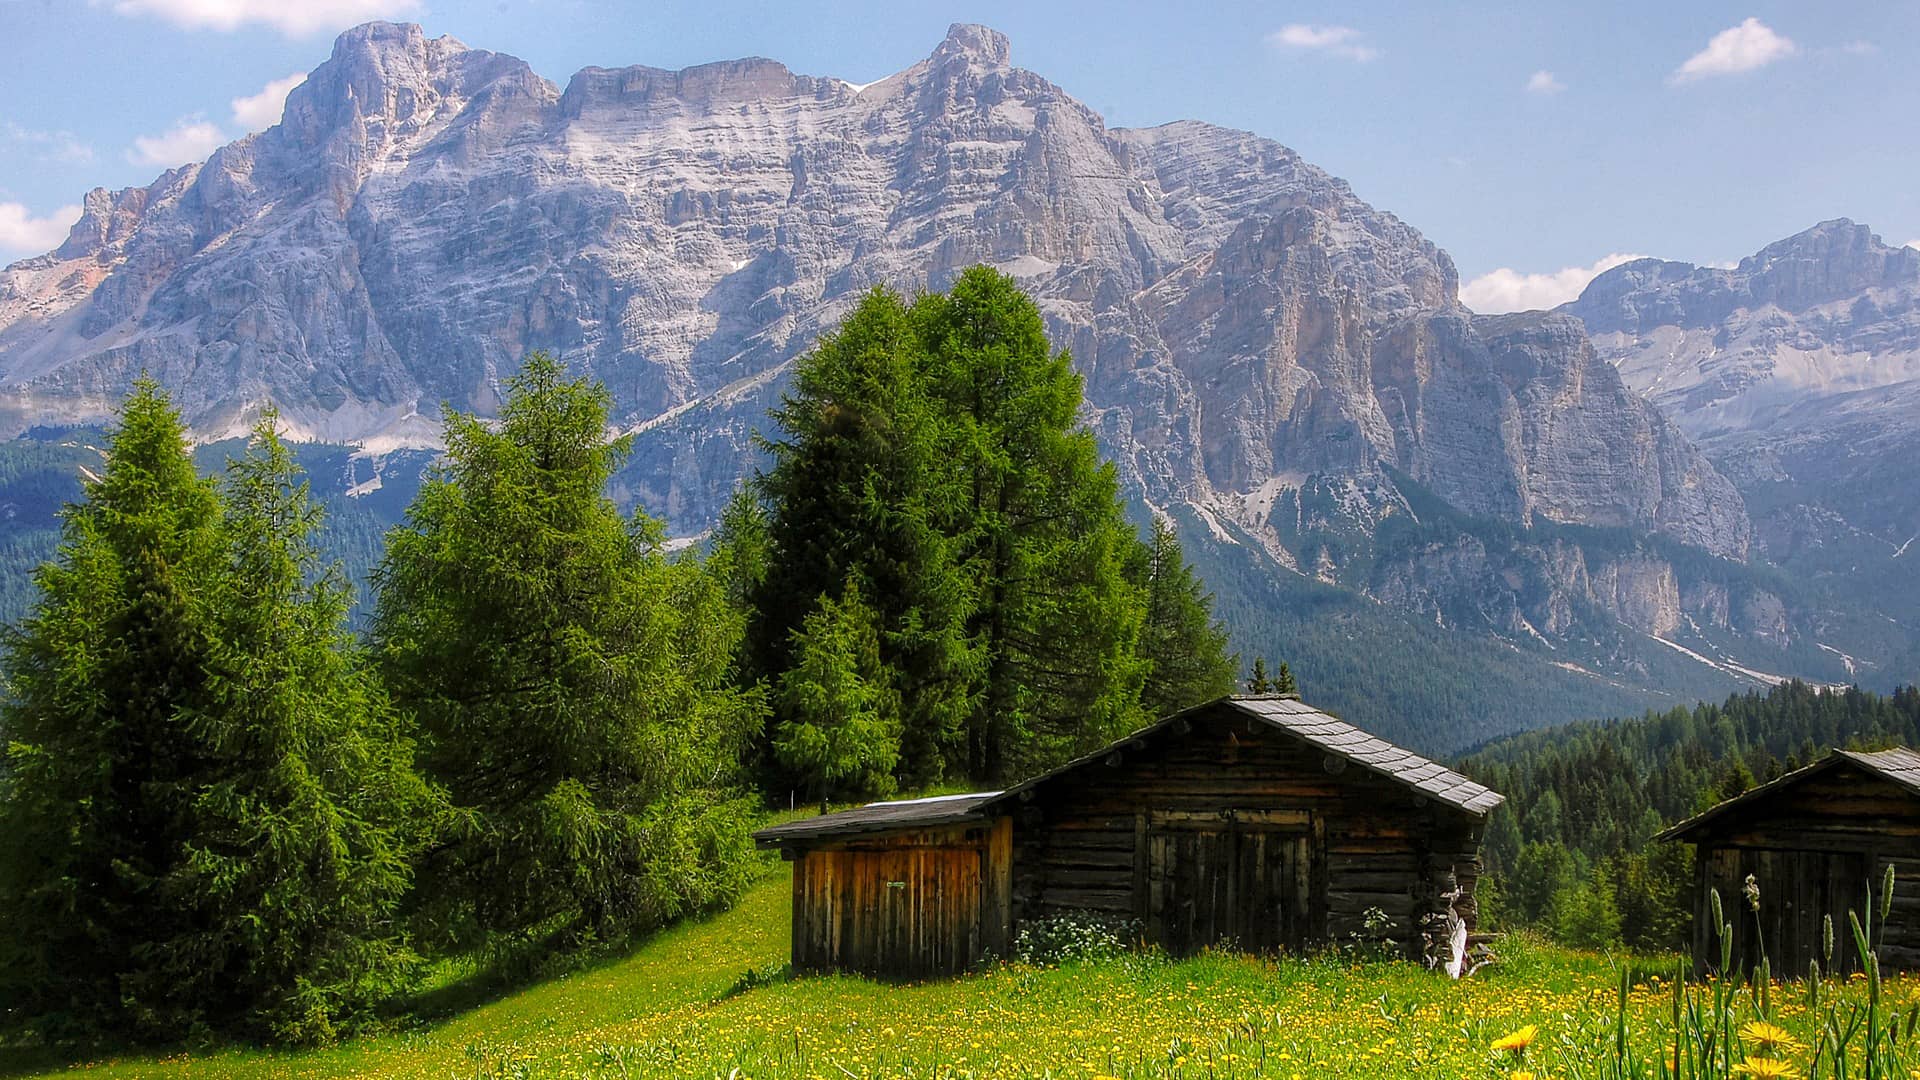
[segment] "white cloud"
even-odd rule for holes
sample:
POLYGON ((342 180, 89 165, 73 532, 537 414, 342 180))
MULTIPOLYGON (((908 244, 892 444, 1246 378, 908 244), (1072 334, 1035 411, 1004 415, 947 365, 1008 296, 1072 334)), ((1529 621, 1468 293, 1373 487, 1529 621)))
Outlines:
MULTIPOLYGON (((319 31, 336 30, 368 20, 410 13, 418 8, 419 0, 110 0, 112 9, 122 15, 152 15, 186 28, 231 31, 253 23, 268 26, 288 36, 302 36, 319 31)), ((91 0, 98 7, 104 0, 91 0)))
POLYGON ((287 95, 305 80, 306 73, 296 73, 267 84, 256 94, 233 99, 230 103, 234 123, 249 131, 260 131, 272 126, 281 120, 287 95))
POLYGON ((1548 273, 1523 273, 1507 268, 1499 268, 1463 284, 1459 293, 1460 302, 1481 315, 1551 308, 1576 298, 1589 282, 1606 270, 1646 256, 1616 253, 1607 255, 1589 267, 1571 267, 1548 273))
POLYGON ((7 258, 43 253, 60 245, 82 213, 82 207, 76 205, 64 206, 43 217, 34 217, 25 205, 15 202, 0 202, 0 263, 7 258))
POLYGON ((1525 86, 1527 92, 1540 95, 1551 95, 1559 93, 1566 89, 1565 84, 1558 80, 1552 72, 1543 69, 1535 72, 1531 75, 1525 86))
POLYGON ((1378 50, 1361 42, 1362 32, 1350 27, 1297 24, 1290 24, 1267 36, 1269 45, 1285 48, 1315 50, 1359 62, 1371 61, 1379 56, 1378 50))
POLYGON ((1791 55, 1798 50, 1793 41, 1777 33, 1755 18, 1749 17, 1745 21, 1714 36, 1705 48, 1687 59, 1671 76, 1671 82, 1680 83, 1716 75, 1733 74, 1757 69, 1791 55))
POLYGON ((12 145, 31 148, 36 160, 69 163, 89 163, 94 157, 93 148, 71 133, 64 131, 41 131, 25 128, 10 121, 0 125, 0 140, 12 145))
POLYGON ((173 128, 159 135, 137 136, 126 156, 134 164, 172 168, 191 162, 202 160, 227 141, 220 129, 210 122, 189 118, 177 122, 173 128))

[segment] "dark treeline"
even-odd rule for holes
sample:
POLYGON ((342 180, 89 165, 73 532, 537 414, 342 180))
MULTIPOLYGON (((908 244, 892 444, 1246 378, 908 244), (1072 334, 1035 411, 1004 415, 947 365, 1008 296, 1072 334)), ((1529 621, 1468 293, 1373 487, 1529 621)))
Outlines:
POLYGON ((1494 921, 1542 926, 1566 943, 1594 947, 1620 943, 1643 948, 1681 948, 1688 941, 1693 868, 1690 848, 1651 841, 1662 829, 1739 792, 1815 761, 1834 747, 1869 749, 1920 742, 1920 690, 1906 686, 1885 697, 1857 689, 1822 690, 1797 682, 1629 720, 1577 724, 1510 737, 1466 757, 1461 768, 1509 797, 1490 822, 1484 852, 1496 884, 1487 903, 1494 921))
POLYGON ((664 522, 615 507, 606 490, 630 443, 610 437, 608 391, 538 353, 510 380, 498 420, 446 413, 445 448, 375 565, 369 633, 350 633, 348 573, 318 554, 328 524, 269 415, 218 478, 197 471, 181 419, 157 385, 141 381, 35 579, 35 607, 4 641, 0 752, 0 1035, 61 1041, 215 1036, 290 1042, 325 1041, 383 1014, 441 957, 476 957, 503 971, 543 968, 734 900, 759 871, 746 833, 768 803, 854 798, 907 786, 998 780, 1055 763, 1158 714, 1231 691, 1238 663, 1169 527, 1142 536, 1125 521, 1114 475, 1077 419, 1081 385, 1010 278, 975 269, 946 294, 906 301, 877 290, 805 359, 768 435, 772 466, 743 491, 706 547, 670 552, 664 522))

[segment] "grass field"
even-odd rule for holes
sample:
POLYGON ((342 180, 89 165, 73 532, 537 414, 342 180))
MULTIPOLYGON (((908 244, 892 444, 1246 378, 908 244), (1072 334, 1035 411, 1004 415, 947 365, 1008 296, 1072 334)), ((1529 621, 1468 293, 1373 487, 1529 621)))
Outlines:
MULTIPOLYGON (((1145 955, 1045 968, 1005 965, 969 978, 902 986, 837 976, 742 982, 743 973, 775 971, 786 958, 789 884, 782 868, 726 914, 675 928, 621 959, 523 990, 425 1028, 303 1053, 240 1051, 124 1058, 48 1068, 44 1062, 6 1061, 15 1075, 193 1078, 340 1077, 474 1078, 795 1077, 1225 1078, 1607 1076, 1615 1044, 1620 967, 1610 959, 1514 942, 1505 962, 1455 984, 1406 964, 1347 964, 1331 959, 1273 962, 1216 954, 1176 962, 1145 955), (1524 1057, 1491 1049, 1495 1040, 1529 1024, 1539 1031, 1524 1057)), ((1657 978, 1637 979, 1629 998, 1627 1038, 1644 1066, 1671 1043, 1673 996, 1657 978)), ((1785 987, 1771 1016, 1802 1042, 1813 1042, 1812 1016, 1793 987, 1785 987)), ((1920 981, 1888 980, 1882 1013, 1903 1021, 1920 992, 1920 981)), ((1672 971, 1674 960, 1640 958, 1634 971, 1672 971)), ((1626 1075, 1656 1075, 1649 1065, 1626 1075)))

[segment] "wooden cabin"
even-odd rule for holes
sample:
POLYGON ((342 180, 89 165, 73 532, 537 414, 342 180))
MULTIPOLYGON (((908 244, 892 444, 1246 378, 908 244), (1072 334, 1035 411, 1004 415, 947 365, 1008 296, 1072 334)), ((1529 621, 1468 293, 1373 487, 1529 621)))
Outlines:
POLYGON ((1758 963, 1760 934, 1773 972, 1784 978, 1807 973, 1809 961, 1822 958, 1825 915, 1834 917, 1834 968, 1843 973, 1859 969, 1847 918, 1849 911, 1864 914, 1870 888, 1876 910, 1885 868, 1894 866, 1899 883, 1880 949, 1880 963, 1885 970, 1920 970, 1920 781, 1920 755, 1908 748, 1873 752, 1837 750, 1820 761, 1752 789, 1662 833, 1656 839, 1690 843, 1697 847, 1693 954, 1702 968, 1719 963, 1721 949, 1712 929, 1710 892, 1717 890, 1733 934, 1735 970, 1745 970, 1758 963), (1744 888, 1750 875, 1759 889, 1760 908, 1756 914, 1746 902, 1744 888))
POLYGON ((1221 943, 1255 951, 1296 951, 1363 932, 1367 912, 1377 908, 1393 921, 1388 936, 1414 956, 1440 943, 1450 929, 1474 924, 1479 845, 1486 817, 1504 798, 1457 773, 1284 695, 1224 698, 1177 714, 1077 760, 1003 791, 884 803, 774 826, 754 835, 760 846, 780 849, 793 865, 793 961, 796 968, 919 977, 963 971, 989 955, 1009 955, 1022 921, 1059 913, 1090 911, 1137 920, 1147 938, 1179 955, 1221 943))

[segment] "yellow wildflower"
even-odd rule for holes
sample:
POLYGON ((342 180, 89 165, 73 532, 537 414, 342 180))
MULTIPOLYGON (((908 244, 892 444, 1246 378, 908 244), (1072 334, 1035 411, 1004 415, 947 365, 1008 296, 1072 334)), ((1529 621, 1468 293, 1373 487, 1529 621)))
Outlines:
POLYGON ((1517 1053, 1523 1053, 1534 1040, 1538 1033, 1537 1025, 1528 1024, 1511 1033, 1496 1040, 1490 1045, 1493 1050, 1517 1053))
POLYGON ((1779 1048, 1796 1049, 1800 1045, 1789 1032, 1779 1026, 1763 1021, 1751 1021, 1742 1026, 1740 1033, 1745 1040, 1765 1049, 1779 1048))
POLYGON ((1732 1074, 1761 1078, 1765 1080, 1798 1080, 1800 1075, 1790 1062, 1764 1057, 1751 1057, 1732 1067, 1732 1074))

